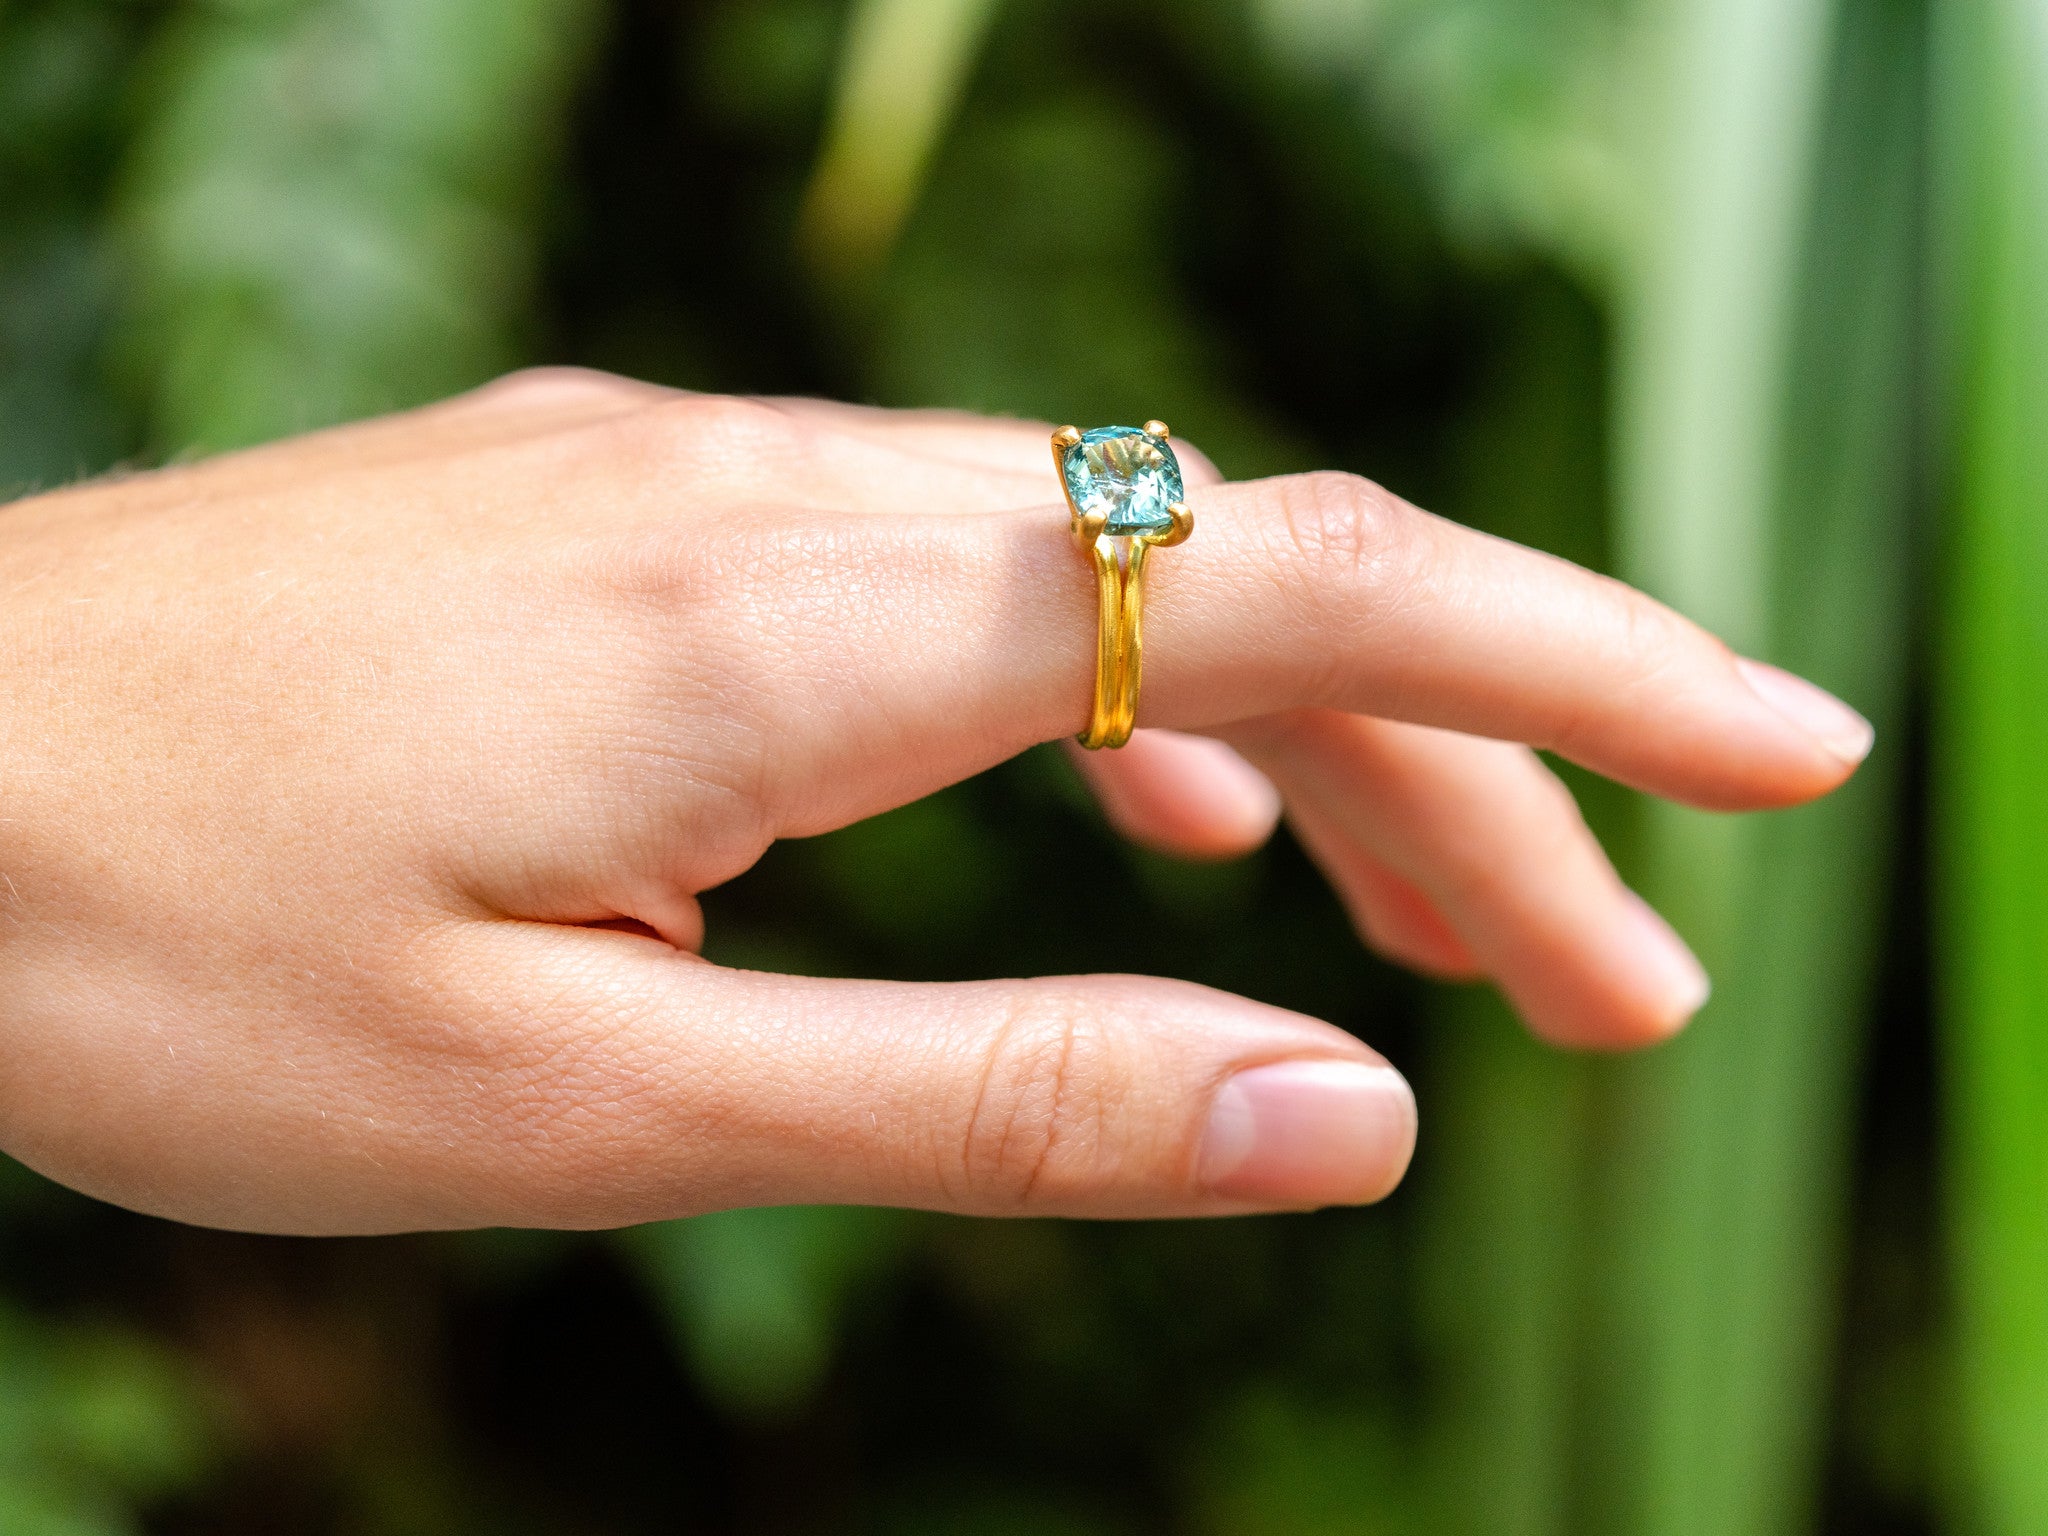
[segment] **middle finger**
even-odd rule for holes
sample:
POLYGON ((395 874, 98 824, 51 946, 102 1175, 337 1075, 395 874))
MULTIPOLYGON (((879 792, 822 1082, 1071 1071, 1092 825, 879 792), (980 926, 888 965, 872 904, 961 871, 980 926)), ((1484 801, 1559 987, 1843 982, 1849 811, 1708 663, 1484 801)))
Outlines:
POLYGON ((1563 1044, 1625 1048, 1661 1039, 1680 1027, 1706 999, 1707 980, 1696 959, 1667 925, 1622 883, 1582 819, 1569 791, 1526 748, 1440 730, 1312 709, 1244 723, 1225 734, 1282 789, 1297 829, 1348 903, 1369 918, 1385 894, 1376 884, 1385 868, 1420 892, 1537 1033, 1563 1044))

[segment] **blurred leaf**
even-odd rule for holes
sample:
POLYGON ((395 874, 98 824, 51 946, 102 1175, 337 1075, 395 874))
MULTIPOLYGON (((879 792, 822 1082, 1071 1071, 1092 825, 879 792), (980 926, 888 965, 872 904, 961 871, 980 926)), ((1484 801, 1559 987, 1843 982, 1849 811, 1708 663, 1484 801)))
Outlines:
POLYGON ((116 268, 102 225, 102 206, 116 145, 117 110, 141 27, 135 8, 92 0, 27 0, 0 12, 0 254, 0 498, 59 484, 106 468, 130 447, 127 421, 103 374, 100 356, 117 303, 116 268))
POLYGON ((942 792, 817 839, 806 848, 809 864, 825 890, 875 933, 908 944, 943 944, 982 923, 1003 898, 1007 849, 975 821, 963 796, 942 792))
POLYGON ((515 1228, 483 1228, 445 1234, 440 1245, 452 1272, 480 1287, 500 1289, 531 1283, 552 1273, 567 1259, 578 1253, 589 1239, 583 1235, 550 1230, 515 1228))
POLYGON ((1248 915, 1256 900, 1263 880, 1262 859, 1258 854, 1221 861, 1196 861, 1170 857, 1128 846, 1126 853, 1138 883, 1159 909, 1163 922, 1213 925, 1248 915))
POLYGON ((1212 1536, 1389 1536, 1418 1530, 1403 1496, 1413 1483, 1404 1464, 1404 1450, 1385 1417, 1391 1410, 1333 1409, 1294 1401, 1284 1388, 1267 1387, 1249 1394, 1211 1435, 1199 1464, 1196 1529, 1212 1536))
MULTIPOLYGON (((1430 1529, 1519 1536, 1581 1530, 1573 1504, 1581 1473, 1577 1433, 1584 1351, 1593 1326, 1585 1279, 1596 1266, 1587 1188, 1598 1149, 1592 1082, 1582 1059, 1538 1043, 1492 990, 1439 990, 1420 1091, 1432 1126, 1412 1176, 1424 1208, 1417 1267, 1424 1296, 1420 1335, 1435 1365, 1436 1412, 1428 1460, 1430 1529)), ((1608 493, 1602 321, 1586 298, 1555 279, 1531 287, 1502 331, 1486 392, 1466 423, 1456 508, 1492 532, 1590 564, 1602 563, 1608 493)), ((1615 786, 1566 768, 1567 779, 1612 856, 1625 856, 1627 825, 1615 786)))
POLYGON ((1238 477, 1296 467, 1313 457, 1227 384, 1224 357, 1197 322, 1168 259, 1185 183, 1172 146, 1139 115, 1090 94, 1003 110, 970 120, 948 150, 884 286, 869 356, 874 393, 891 405, 938 404, 1063 420, 1108 421, 1161 417, 1238 477), (1112 183, 1116 195, 1076 196, 1075 165, 1140 167, 1112 183))
POLYGON ((22 1, 0 12, 0 165, 5 167, 10 212, 19 217, 25 193, 31 188, 44 200, 88 208, 96 185, 93 160, 110 124, 110 105, 132 46, 132 7, 71 0, 22 1))
POLYGON ((66 483, 107 468, 126 446, 126 422, 99 374, 97 355, 116 304, 113 265, 102 241, 87 227, 54 221, 0 244, 0 452, 0 499, 66 483))
POLYGON ((1953 1138, 1949 1171, 1964 1477, 1955 1511, 1958 1528, 2002 1536, 2048 1533, 2048 1013, 2048 797, 2043 793, 2048 687, 2048 457, 2048 12, 2035 0, 1945 0, 1935 6, 1944 338, 1954 501, 1952 567, 1947 586, 1938 728, 1946 1114, 1953 1138))
MULTIPOLYGON (((1443 1069, 1446 1154, 1431 1275, 1454 1396, 1448 1494, 1460 1528, 1492 1532, 1763 1533, 1800 1528, 1815 1497, 1853 1090, 1881 917, 1897 754, 1881 752, 1848 789, 1820 806, 1768 820, 1716 821, 1659 805, 1630 828, 1595 802, 1595 823, 1619 839, 1624 865, 1701 950, 1716 978, 1717 998, 1683 1038, 1636 1062, 1560 1061, 1508 1035, 1508 1021, 1461 1025, 1443 1069)), ((1665 167, 1667 217, 1622 311, 1623 568, 1745 644, 1832 686, 1873 715, 1886 745, 1903 709, 1911 487, 1917 61, 1911 5, 1853 3, 1815 81, 1801 77, 1814 17, 1699 7, 1674 35, 1666 154, 1702 157, 1688 179, 1665 167), (1812 104, 1772 99, 1773 91, 1813 94, 1812 104)))
POLYGON ((1662 112, 1641 159, 1655 197, 1619 304, 1617 556, 1623 574, 1748 654, 1764 651, 1772 638, 1778 486, 1783 455, 1797 452, 1796 412, 1808 403, 1788 396, 1788 365, 1836 0, 1674 0, 1661 19, 1650 80, 1662 112))
POLYGON ((46 1209, 55 1204, 72 1201, 80 1198, 13 1159, 0 1154, 0 1221, 26 1212, 46 1209))
POLYGON ((895 1495, 867 1528, 876 1536, 1128 1536, 1129 1524, 1030 1484, 979 1486, 956 1481, 949 1483, 926 1483, 895 1495))
POLYGON ((816 100, 822 97, 833 76, 836 44, 842 31, 845 7, 841 0, 728 0, 712 12, 690 61, 700 101, 726 120, 773 132, 787 133, 810 124, 816 100))
POLYGON ((195 6, 156 58, 148 122, 128 171, 127 238, 135 270, 137 313, 128 351, 155 407, 158 439, 172 450, 223 448, 429 400, 481 381, 519 358, 516 319, 532 288, 536 199, 596 14, 594 0, 226 0, 195 6))
POLYGON ((1625 275, 1641 218, 1640 132, 1632 114, 1643 104, 1631 93, 1642 18, 1652 0, 1253 0, 1265 39, 1280 60, 1308 77, 1334 80, 1356 91, 1357 112, 1407 145, 1431 168, 1442 208, 1462 237, 1480 247, 1532 246, 1566 260, 1581 275, 1606 287, 1625 275))
POLYGON ((1908 560, 1913 541, 1917 327, 1913 302, 1920 213, 1921 19, 1913 0, 1847 0, 1836 23, 1780 5, 1697 7, 1681 36, 1694 51, 1674 92, 1699 177, 1673 214, 1664 274, 1646 279, 1624 369, 1623 570, 1744 648, 1795 669, 1857 704, 1877 725, 1879 749, 1848 786, 1815 807, 1738 822, 1652 805, 1636 870, 1643 889, 1699 947, 1717 994, 1686 1035, 1611 1084, 1605 1298, 1614 1309, 1609 1395, 1594 1429, 1641 1466, 1640 1483, 1611 1505, 1620 1530, 1760 1534, 1799 1526, 1817 1502, 1856 1090, 1885 911, 1911 628, 1908 560))
POLYGON ((775 1418, 802 1407, 819 1388, 831 1363, 842 1312, 858 1287, 894 1261, 906 1229, 902 1213, 854 1207, 782 1207, 728 1211, 640 1228, 621 1235, 675 1326, 680 1344, 704 1390, 727 1410, 744 1418, 775 1418))
POLYGON ((11 1310, 0 1311, 0 1529, 28 1532, 130 1533, 139 1530, 133 1507, 189 1486, 213 1458, 215 1409, 186 1371, 160 1348, 111 1329, 52 1325, 11 1310))
POLYGON ((804 206, 802 238, 821 274, 839 286, 866 282, 886 259, 920 189, 927 168, 978 57, 980 44, 996 14, 999 0, 854 0, 834 107, 822 155, 804 206))

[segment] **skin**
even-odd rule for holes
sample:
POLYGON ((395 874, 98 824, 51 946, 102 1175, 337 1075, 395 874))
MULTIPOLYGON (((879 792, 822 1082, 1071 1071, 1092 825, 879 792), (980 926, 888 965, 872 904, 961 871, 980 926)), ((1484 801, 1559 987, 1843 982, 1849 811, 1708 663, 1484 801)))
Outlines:
MULTIPOLYGON (((669 393, 595 375, 546 371, 415 413, 11 505, 0 533, 0 1148, 62 1182, 129 1207, 197 1223, 306 1234, 515 1224, 598 1228, 743 1204, 853 1201, 991 1214, 1193 1215, 1375 1200, 1399 1181, 1415 1137, 1413 1097, 1370 1049, 1326 1024, 1167 979, 1095 976, 912 986, 738 973, 701 961, 699 893, 744 871, 775 838, 816 834, 903 803, 1085 724, 1093 669, 1095 583, 1070 542, 1042 425, 669 393)), ((1621 885, 1531 742, 1649 791, 1724 810, 1794 805, 1835 788, 1870 745, 1860 717, 1803 682, 1739 660, 1682 619, 1613 581, 1431 517, 1361 479, 1326 474, 1230 486, 1186 448, 1196 535, 1150 565, 1144 720, 1125 752, 1077 755, 1114 823, 1138 840, 1192 856, 1231 856, 1266 838, 1284 809, 1377 949, 1433 973, 1494 978, 1540 1035, 1573 1046, 1631 1048, 1671 1034, 1704 998, 1704 979, 1680 942, 1621 885)))

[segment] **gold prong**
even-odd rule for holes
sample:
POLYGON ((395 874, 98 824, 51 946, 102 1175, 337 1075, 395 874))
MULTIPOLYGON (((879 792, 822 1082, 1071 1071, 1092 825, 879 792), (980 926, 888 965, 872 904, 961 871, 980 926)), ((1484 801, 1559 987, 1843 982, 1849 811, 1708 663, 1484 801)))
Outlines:
POLYGON ((1169 504, 1168 511, 1173 520, 1172 530, 1152 541, 1160 547, 1171 547, 1185 542, 1191 535, 1194 529, 1194 516, 1192 510, 1184 503, 1169 504))
POLYGON ((1160 420, 1154 419, 1146 422, 1143 429, 1146 434, 1161 439, 1170 439, 1171 433, 1168 424, 1160 420))
POLYGON ((1079 519, 1080 510, 1073 500, 1071 488, 1066 484, 1065 461, 1067 452, 1079 443, 1083 435, 1077 427, 1070 425, 1058 427, 1051 435, 1051 451, 1057 478, 1070 509, 1070 518, 1079 519))
POLYGON ((1076 514, 1070 526, 1077 547, 1084 551, 1091 549, 1100 538, 1106 526, 1107 514, 1099 510, 1076 514))

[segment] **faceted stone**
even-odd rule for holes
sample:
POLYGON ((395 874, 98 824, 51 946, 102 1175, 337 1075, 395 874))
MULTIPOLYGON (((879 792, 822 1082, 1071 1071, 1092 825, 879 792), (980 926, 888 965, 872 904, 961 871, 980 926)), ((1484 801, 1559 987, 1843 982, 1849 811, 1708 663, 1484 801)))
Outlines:
POLYGON ((1163 532, 1174 525, 1169 506, 1184 500, 1183 477, 1170 443, 1131 427, 1111 426, 1090 430, 1065 454, 1062 469, 1073 502, 1084 514, 1098 510, 1105 515, 1105 533, 1121 536, 1163 532))

